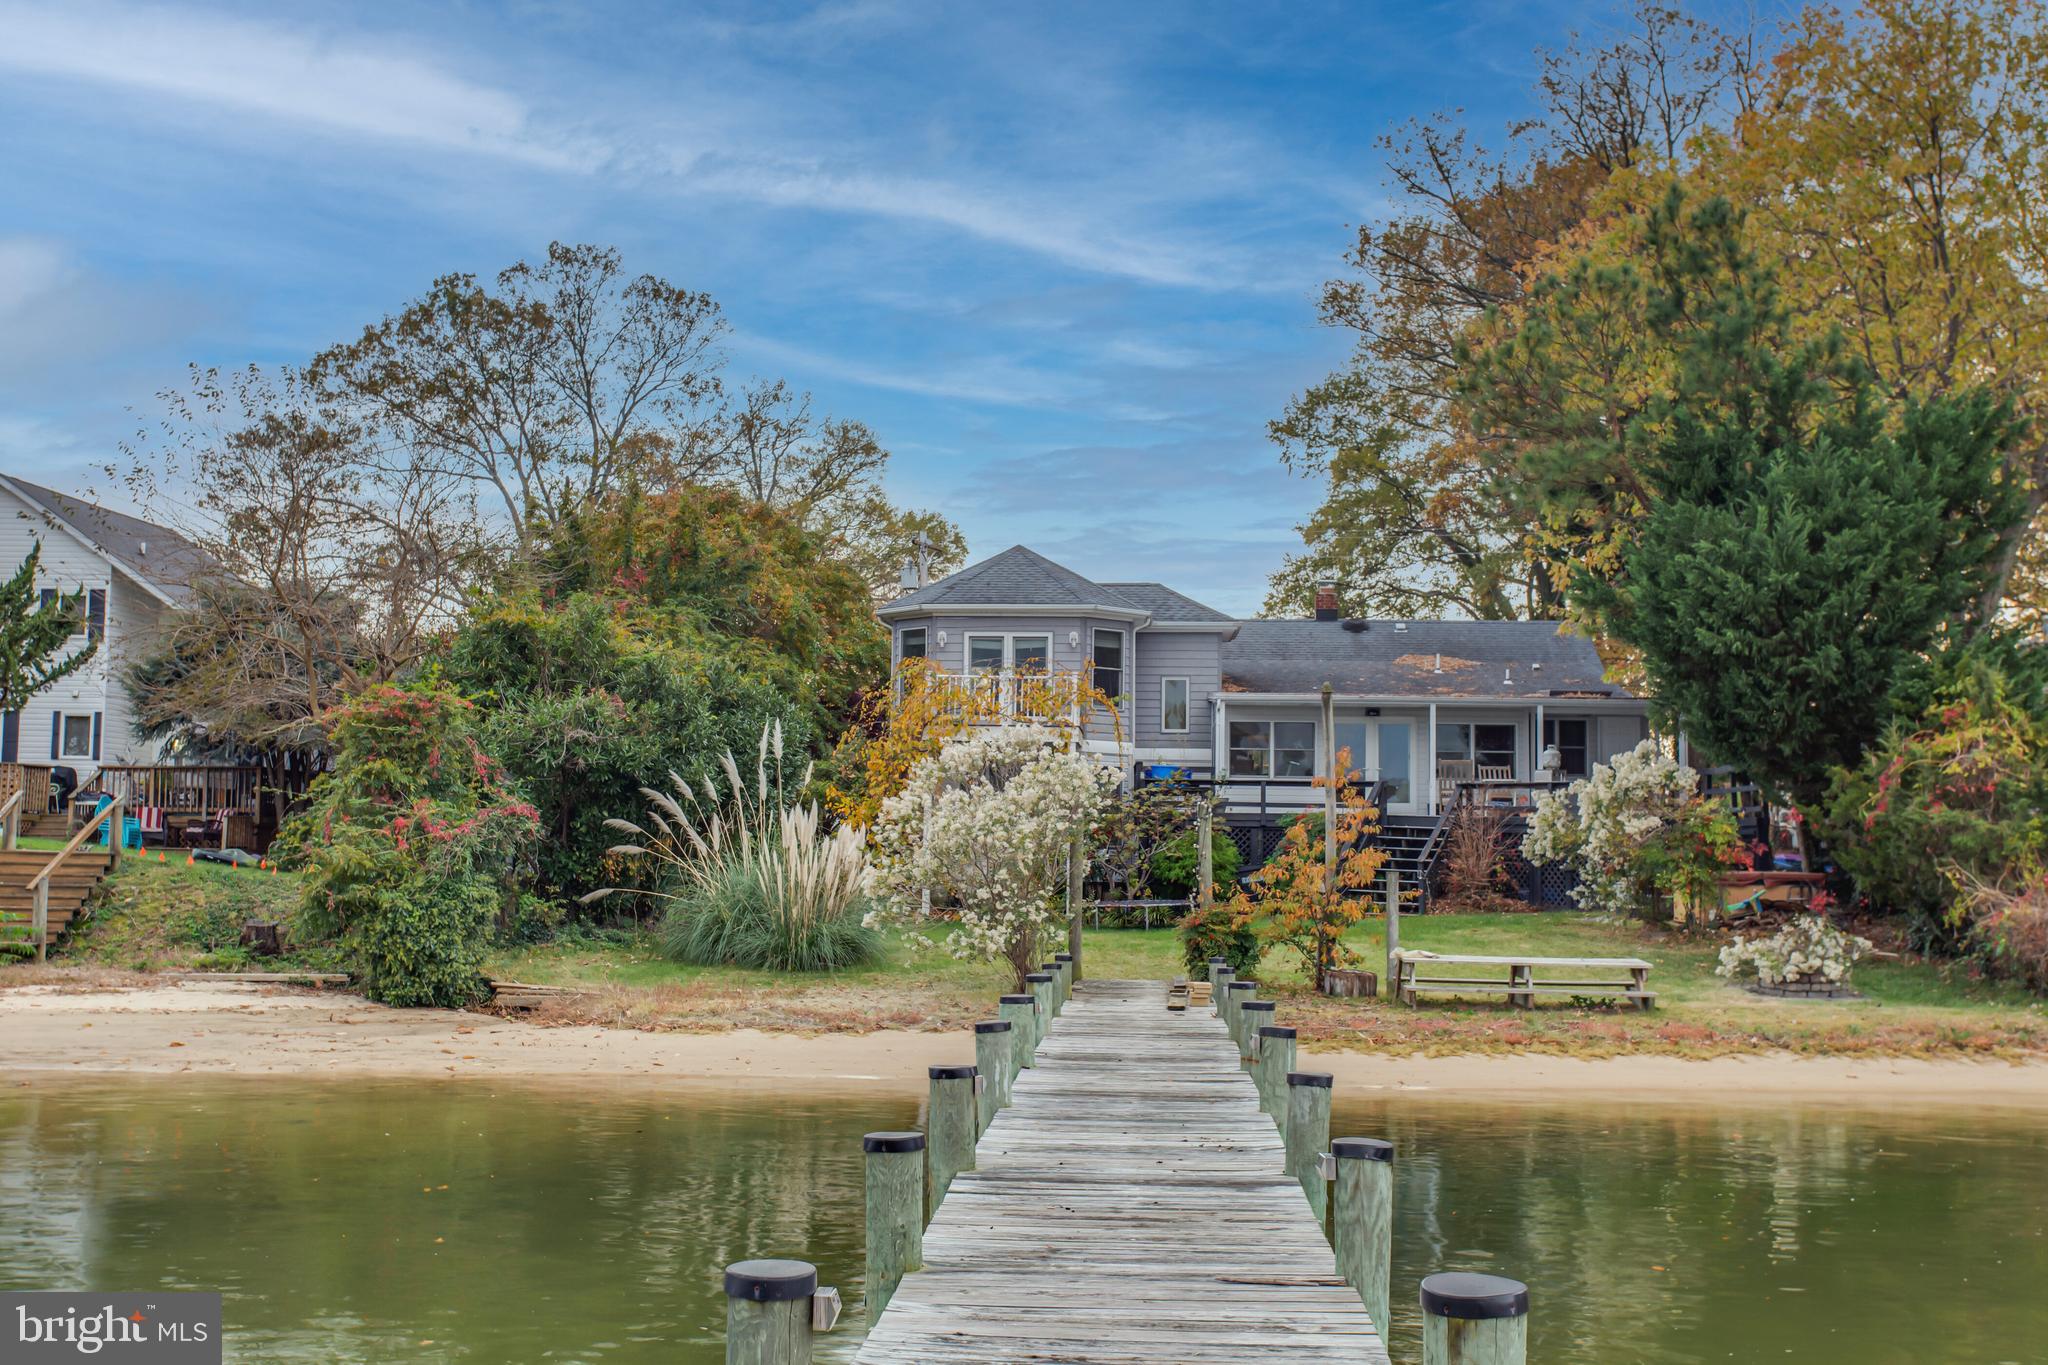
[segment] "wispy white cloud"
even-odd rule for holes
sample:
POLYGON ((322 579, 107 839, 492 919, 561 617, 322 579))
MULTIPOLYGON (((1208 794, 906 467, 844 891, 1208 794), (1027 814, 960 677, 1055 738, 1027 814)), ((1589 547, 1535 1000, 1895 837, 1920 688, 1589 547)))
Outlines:
POLYGON ((0 69, 173 98, 291 121, 340 133, 487 154, 560 169, 573 169, 581 163, 574 147, 536 131, 525 103, 511 92, 471 80, 407 50, 412 44, 313 34, 267 23, 173 7, 90 4, 49 5, 0 0, 0 69))
POLYGON ((859 385, 939 399, 1009 406, 1042 406, 1070 402, 1077 396, 1077 385, 1067 376, 998 360, 982 360, 926 367, 884 367, 750 334, 732 336, 729 348, 739 357, 859 385))

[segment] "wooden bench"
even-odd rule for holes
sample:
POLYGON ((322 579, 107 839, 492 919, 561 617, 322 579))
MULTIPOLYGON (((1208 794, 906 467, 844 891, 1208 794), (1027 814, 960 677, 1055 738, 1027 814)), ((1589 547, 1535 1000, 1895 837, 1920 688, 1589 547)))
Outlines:
POLYGON ((1413 1006, 1421 990, 1462 994, 1503 993, 1511 1005, 1530 1008, 1539 994, 1622 997, 1645 1011, 1653 1007, 1657 996, 1646 987, 1652 963, 1632 958, 1454 955, 1404 949, 1394 955, 1396 999, 1413 1006), (1439 975, 1433 969, 1483 968, 1507 968, 1507 976, 1439 975), (1564 969, 1573 974, 1572 979, 1534 978, 1536 969, 1564 969), (1627 978, 1583 979, 1596 972, 1627 972, 1627 978))

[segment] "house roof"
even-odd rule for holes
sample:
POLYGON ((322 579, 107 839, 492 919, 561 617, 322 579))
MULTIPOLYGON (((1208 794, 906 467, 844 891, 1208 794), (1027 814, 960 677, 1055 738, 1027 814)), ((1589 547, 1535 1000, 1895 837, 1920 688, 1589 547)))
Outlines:
POLYGON ((1155 623, 1196 623, 1213 622, 1222 625, 1232 623, 1232 618, 1221 612, 1157 582, 1107 582, 1100 585, 1145 608, 1155 623))
POLYGON ((951 608, 960 609, 989 606, 1074 608, 1100 611, 1129 618, 1147 615, 1144 606, 1107 586, 1092 581, 1019 544, 895 600, 880 610, 884 617, 951 608))
POLYGON ((1541 699, 1564 693, 1629 698, 1630 692, 1605 680, 1603 665, 1591 640, 1556 622, 1384 620, 1346 621, 1248 620, 1220 648, 1225 691, 1236 693, 1306 694, 1319 690, 1325 682, 1344 695, 1386 697, 1424 696, 1541 699))
POLYGON ((185 537, 168 528, 9 475, 0 477, 0 482, 81 539, 167 603, 180 606, 188 596, 194 579, 213 565, 209 556, 185 537))

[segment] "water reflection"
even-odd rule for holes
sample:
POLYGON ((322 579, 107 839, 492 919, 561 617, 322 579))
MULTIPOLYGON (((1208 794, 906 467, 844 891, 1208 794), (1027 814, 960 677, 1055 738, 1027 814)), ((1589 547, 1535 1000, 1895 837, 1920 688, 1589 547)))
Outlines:
MULTIPOLYGON (((719 1266, 752 1254, 803 1254, 846 1294, 848 1315, 824 1356, 844 1361, 859 1344, 862 1211, 860 1133, 916 1124, 916 1103, 884 1094, 792 1098, 767 1090, 552 1089, 448 1084, 155 1080, 17 1086, 0 1097, 0 1284, 10 1287, 218 1288, 226 1292, 231 1358, 253 1361, 722 1361, 719 1266)), ((1339 1105, 1335 1129, 1397 1141, 1396 1358, 1419 1354, 1414 1284, 1432 1269, 1490 1269, 1528 1279, 1536 1296, 1531 1359, 1550 1361, 2030 1361, 2048 1358, 2048 1138, 2035 1118, 1872 1115, 1825 1109, 1503 1105, 1395 1097, 1339 1105)), ((1191 1228, 1228 1212, 1200 1209, 1191 1228)))
POLYGON ((1533 1290, 1531 1359, 1676 1362, 1781 1359, 1829 1362, 2048 1360, 2048 1296, 2034 1291, 2048 1271, 2048 1136, 2039 1120, 2024 1116, 1901 1117, 1826 1109, 1496 1105, 1392 1098, 1338 1106, 1336 1132, 1391 1137, 1399 1144, 1394 1295, 1396 1353, 1420 1354, 1415 1284, 1434 1269, 1490 1270, 1528 1280, 1533 1290))

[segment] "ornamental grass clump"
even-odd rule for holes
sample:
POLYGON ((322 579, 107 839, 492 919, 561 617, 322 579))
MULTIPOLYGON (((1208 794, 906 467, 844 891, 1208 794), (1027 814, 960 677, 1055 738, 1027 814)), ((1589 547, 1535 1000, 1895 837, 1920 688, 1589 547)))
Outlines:
POLYGON ((1792 983, 1845 984, 1855 963, 1872 949, 1871 941, 1842 931, 1822 913, 1808 913, 1797 916, 1772 935, 1736 939, 1721 950, 1716 975, 1733 980, 1753 979, 1768 988, 1792 983))
MULTIPOLYGON (((659 888, 645 893, 667 903, 657 934, 667 956, 686 963, 788 971, 832 971, 871 963, 881 954, 881 936, 864 922, 869 906, 865 891, 866 862, 862 832, 845 824, 829 830, 816 804, 784 800, 781 725, 775 723, 763 728, 751 785, 729 751, 720 757, 724 789, 713 774, 691 782, 671 772, 673 794, 643 787, 651 831, 627 820, 609 820, 608 826, 635 836, 638 842, 614 846, 612 853, 651 860, 659 867, 659 888)), ((618 891, 609 887, 584 898, 592 901, 618 891)), ((808 768, 797 788, 809 785, 808 768)))

